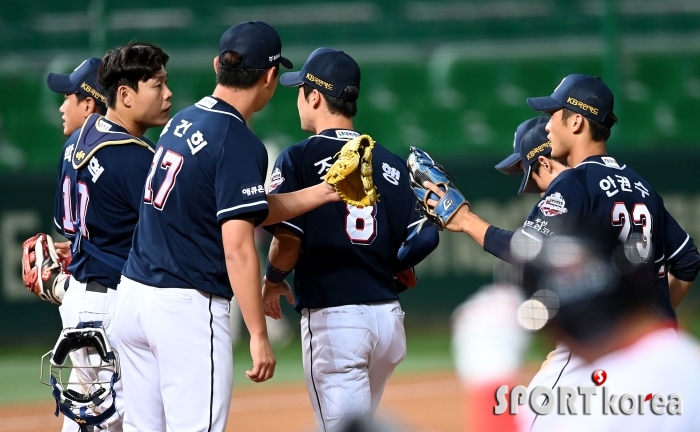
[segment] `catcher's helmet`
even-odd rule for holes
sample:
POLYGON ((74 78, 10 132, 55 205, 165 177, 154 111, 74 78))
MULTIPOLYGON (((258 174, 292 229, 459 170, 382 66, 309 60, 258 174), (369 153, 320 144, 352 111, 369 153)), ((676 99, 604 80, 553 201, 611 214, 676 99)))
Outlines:
POLYGON ((58 416, 59 411, 79 425, 81 432, 87 431, 88 427, 101 424, 117 411, 114 404, 115 394, 114 385, 120 378, 120 367, 118 353, 113 350, 100 321, 80 322, 76 327, 63 329, 53 350, 42 356, 40 382, 52 387, 52 394, 57 404, 55 415, 58 416), (111 372, 107 380, 100 380, 98 373, 93 375, 97 378, 92 382, 71 382, 69 377, 74 369, 88 369, 111 372), (87 359, 97 359, 96 365, 89 362, 84 365, 65 365, 70 353, 84 349, 88 351, 87 359), (45 378, 45 370, 50 372, 45 378), (104 403, 111 399, 110 404, 104 403), (48 361, 48 368, 44 367, 48 361), (68 374, 64 380, 64 373, 68 374))

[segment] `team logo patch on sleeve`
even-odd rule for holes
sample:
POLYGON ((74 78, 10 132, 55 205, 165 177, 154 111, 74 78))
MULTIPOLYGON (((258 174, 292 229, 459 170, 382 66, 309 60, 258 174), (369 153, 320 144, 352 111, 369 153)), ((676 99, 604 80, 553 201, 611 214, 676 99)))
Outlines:
POLYGON ((244 186, 242 189, 243 199, 246 200, 259 197, 265 195, 265 190, 263 185, 254 185, 252 186, 244 186))
POLYGON ((548 217, 554 216, 567 213, 568 211, 565 205, 566 203, 562 196, 559 192, 546 196, 538 205, 538 206, 543 214, 548 217))
POLYGON ((285 180, 285 179, 282 175, 281 171, 279 167, 275 167, 271 175, 269 187, 268 191, 271 192, 278 188, 285 180))

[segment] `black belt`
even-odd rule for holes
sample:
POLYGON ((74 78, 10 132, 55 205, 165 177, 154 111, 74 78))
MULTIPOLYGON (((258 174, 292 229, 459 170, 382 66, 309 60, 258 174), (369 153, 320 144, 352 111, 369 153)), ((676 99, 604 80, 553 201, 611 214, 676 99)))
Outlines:
POLYGON ((86 291, 102 293, 106 293, 108 292, 108 288, 94 281, 92 281, 87 283, 86 287, 86 291))

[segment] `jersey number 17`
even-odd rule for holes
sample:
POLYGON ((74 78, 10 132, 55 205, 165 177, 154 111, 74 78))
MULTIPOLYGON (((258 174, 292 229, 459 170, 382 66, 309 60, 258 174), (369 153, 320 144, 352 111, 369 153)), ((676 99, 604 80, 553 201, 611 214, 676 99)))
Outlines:
POLYGON ((151 204, 158 210, 162 210, 170 193, 175 185, 176 178, 182 167, 184 160, 183 156, 170 150, 167 150, 161 161, 161 156, 163 153, 163 146, 160 146, 154 156, 150 170, 146 180, 145 187, 144 203, 151 204), (153 178, 156 172, 157 167, 166 170, 165 177, 154 198, 152 186, 153 178))

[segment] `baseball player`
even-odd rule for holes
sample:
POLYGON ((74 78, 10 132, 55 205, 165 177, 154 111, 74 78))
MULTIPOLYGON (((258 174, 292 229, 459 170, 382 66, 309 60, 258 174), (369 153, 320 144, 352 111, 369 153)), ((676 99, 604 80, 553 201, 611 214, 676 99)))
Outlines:
MULTIPOLYGON (((407 352, 403 322, 404 314, 398 301, 398 291, 393 280, 394 274, 406 284, 402 289, 416 285, 412 268, 438 246, 439 239, 436 227, 428 223, 417 233, 420 216, 415 210, 415 200, 408 185, 408 174, 403 160, 377 144, 372 155, 373 176, 381 197, 375 206, 356 207, 343 203, 328 205, 275 225, 264 282, 263 297, 266 315, 277 319, 281 317, 279 299, 283 294, 301 316, 304 370, 309 394, 319 428, 323 431, 337 431, 344 420, 358 416, 371 416, 376 411, 388 379, 407 352), (295 298, 284 278, 294 269, 295 298)), ((315 135, 282 151, 271 174, 270 194, 295 191, 319 184, 343 145, 350 139, 360 136, 353 126, 360 89, 360 68, 347 53, 328 48, 319 48, 311 54, 299 72, 284 73, 280 78, 281 85, 298 88, 297 105, 302 129, 315 135)))
MULTIPOLYGON (((52 91, 64 95, 64 100, 58 111, 62 113, 62 132, 68 139, 62 150, 61 155, 65 155, 68 148, 72 149, 79 136, 79 130, 87 117, 94 113, 104 115, 106 110, 104 91, 97 80, 97 71, 102 59, 96 58, 90 58, 85 60, 69 75, 64 74, 50 73, 47 78, 47 85, 52 91)), ((53 243, 57 253, 62 257, 70 257, 70 241, 53 243)), ((64 286, 55 286, 56 298, 60 300, 65 293, 64 286)), ((57 230, 63 235, 60 225, 54 220, 57 230)), ((57 184, 63 184, 60 176, 57 184)), ((37 294, 37 290, 30 290, 37 294)), ((25 285, 29 281, 25 280, 25 285)))
MULTIPOLYGON (((80 321, 101 321, 112 346, 119 350, 111 317, 116 301, 116 289, 131 243, 132 234, 138 218, 142 190, 154 150, 142 137, 147 128, 165 124, 169 116, 171 91, 167 88, 165 66, 169 56, 151 44, 133 42, 108 51, 102 60, 90 59, 69 76, 53 75, 48 78, 53 90, 67 93, 77 87, 87 92, 96 100, 105 100, 107 108, 106 116, 91 114, 67 142, 61 156, 55 208, 55 222, 57 231, 72 240, 72 260, 68 270, 71 274, 60 311, 64 327, 75 327, 80 321), (89 71, 81 81, 76 73, 82 70, 89 71), (96 73, 97 81, 84 78, 96 73)), ((117 413, 100 426, 108 431, 121 431, 124 412, 123 392, 120 380, 115 384, 117 413)), ((70 353, 74 365, 97 364, 93 356, 83 350, 70 353)), ((77 370, 79 382, 94 382, 95 369, 77 370)), ((77 430, 78 426, 72 422, 64 422, 64 431, 77 430)), ((66 127, 75 120, 66 117, 66 127)))
MULTIPOLYGON (((97 58, 90 58, 85 60, 69 75, 64 74, 50 73, 47 78, 47 85, 52 91, 64 95, 64 100, 58 111, 62 112, 63 126, 63 134, 69 138, 63 147, 62 156, 66 153, 66 149, 75 145, 79 135, 79 130, 86 118, 94 113, 104 115, 106 111, 104 91, 97 80, 97 73, 101 60, 97 58)), ((69 283, 68 275, 59 275, 51 287, 53 298, 59 302, 64 301, 65 291, 69 283)), ((54 244, 56 251, 61 258, 70 259, 70 241, 54 244)), ((63 431, 76 431, 76 423, 64 416, 63 431)), ((74 368, 70 373, 69 383, 79 383, 83 377, 78 375, 74 368)), ((37 277, 45 273, 42 263, 37 262, 37 277)), ((66 300, 75 302, 75 298, 71 296, 66 300)), ((62 233, 60 225, 56 224, 56 228, 62 233)), ((59 177, 58 185, 62 185, 62 178, 59 177)), ((35 294, 39 294, 39 290, 31 289, 35 294)), ((67 327, 68 325, 65 321, 62 326, 67 327)), ((23 262, 30 259, 23 257, 23 262)), ((69 386, 74 389, 77 384, 69 386)))
POLYGON ((521 156, 521 141, 524 134, 534 127, 540 124, 546 124, 548 121, 548 116, 541 115, 522 122, 516 129, 514 134, 513 149, 513 153, 497 164, 494 168, 499 171, 505 174, 512 175, 520 174, 524 172, 521 156))
POLYGON ((333 188, 326 183, 292 194, 267 198, 263 185, 267 168, 267 153, 262 143, 246 125, 253 113, 262 109, 274 94, 279 66, 292 67, 291 61, 281 56, 281 39, 273 28, 262 22, 245 22, 228 29, 220 39, 218 55, 213 62, 217 83, 213 93, 176 114, 163 129, 140 200, 140 218, 118 291, 118 302, 115 315, 126 394, 125 431, 224 431, 231 402, 233 374, 231 336, 229 328, 229 303, 234 293, 251 336, 250 345, 253 368, 245 373, 252 381, 261 382, 273 377, 276 362, 268 339, 261 298, 259 264, 254 242, 254 227, 263 223, 275 223, 339 198, 333 188))
MULTIPOLYGON (((607 155, 605 144, 610 135, 610 129, 617 120, 613 112, 614 99, 611 90, 597 77, 576 74, 567 76, 549 97, 527 99, 531 108, 552 114, 546 127, 551 143, 552 158, 565 159, 572 168, 563 172, 550 184, 542 198, 518 232, 520 236, 537 239, 558 235, 572 235, 589 236, 612 247, 622 242, 634 245, 642 261, 654 263, 657 276, 654 281, 655 304, 667 318, 676 320, 674 309, 689 289, 700 268, 700 256, 692 240, 665 209, 662 200, 645 180, 625 165, 607 155)), ((475 239, 483 238, 485 249, 501 257, 512 257, 511 244, 518 245, 513 233, 492 226, 480 219, 466 206, 462 206, 449 222, 447 228, 456 231, 464 231, 475 239)), ((553 387, 565 371, 572 357, 565 354, 550 362, 557 367, 544 367, 530 385, 545 384, 553 387)), ((612 324, 604 319, 594 322, 583 320, 578 325, 589 332, 592 327, 602 331, 612 324)), ((427 185, 440 196, 444 193, 433 186, 427 185)))
MULTIPOLYGON (((660 288, 657 293, 659 303, 669 317, 676 317, 673 309, 687 292, 693 280, 692 271, 700 262, 700 257, 692 240, 664 208, 662 200, 646 181, 625 165, 608 156, 605 145, 612 126, 617 120, 613 113, 613 94, 599 78, 577 74, 567 76, 550 97, 528 99, 528 105, 553 114, 546 127, 551 142, 551 157, 564 160, 575 169, 563 172, 548 187, 545 196, 536 206, 520 231, 523 235, 537 237, 564 234, 594 233, 610 242, 623 241, 630 236, 639 237, 638 249, 643 250, 645 261, 653 257, 658 266, 660 288)), ((447 228, 456 231, 462 230, 477 240, 483 239, 485 249, 493 248, 495 256, 510 254, 501 245, 509 245, 513 233, 499 230, 480 219, 464 205, 457 212, 447 228)))

